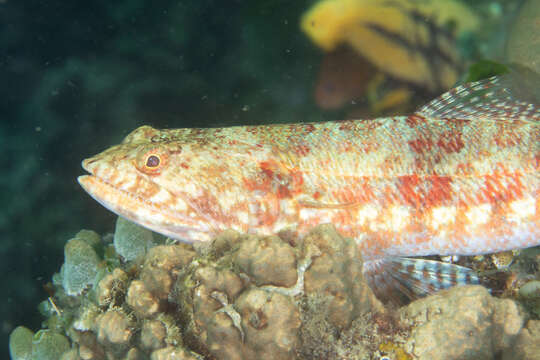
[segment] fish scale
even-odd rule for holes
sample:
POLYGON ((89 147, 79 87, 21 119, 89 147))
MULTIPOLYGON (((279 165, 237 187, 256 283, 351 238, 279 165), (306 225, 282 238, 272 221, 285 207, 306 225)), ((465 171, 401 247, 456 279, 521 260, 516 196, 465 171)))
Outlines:
MULTIPOLYGON (((242 232, 273 234, 285 229, 296 231, 300 237, 319 223, 332 223, 344 235, 356 239, 365 260, 365 274, 373 279, 382 275, 394 280, 396 290, 403 291, 403 272, 395 276, 399 261, 406 270, 411 260, 402 257, 433 255, 465 255, 495 252, 538 245, 540 241, 539 210, 539 129, 540 111, 534 103, 520 100, 511 89, 511 75, 461 86, 448 92, 411 115, 377 119, 199 129, 176 129, 160 130, 145 126, 135 129, 122 143, 82 162, 89 174, 79 177, 79 182, 88 193, 110 210, 150 229, 183 241, 210 241, 218 232, 231 228, 242 232)), ((476 281, 459 267, 445 266, 427 266, 432 272, 426 272, 425 287, 411 286, 429 292, 455 283, 476 281), (439 279, 440 286, 433 286, 433 279, 439 279), (443 274, 453 274, 447 282, 443 274)), ((411 284, 418 283, 418 274, 410 275, 411 284)), ((415 259, 420 267, 423 260, 415 259)))

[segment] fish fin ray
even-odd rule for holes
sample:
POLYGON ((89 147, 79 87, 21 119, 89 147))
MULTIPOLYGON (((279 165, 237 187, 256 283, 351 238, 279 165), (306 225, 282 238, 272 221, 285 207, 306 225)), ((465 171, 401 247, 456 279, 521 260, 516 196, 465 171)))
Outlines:
POLYGON ((522 70, 514 70, 507 74, 461 85, 452 89, 420 108, 414 115, 426 118, 474 120, 493 120, 498 121, 519 120, 540 121, 540 97, 539 92, 534 86, 538 84, 539 76, 528 71, 522 70))
POLYGON ((405 303, 432 293, 458 285, 473 284, 479 284, 479 279, 474 271, 466 267, 449 263, 425 259, 398 257, 387 257, 387 258, 369 261, 364 262, 364 275, 374 293, 380 300, 398 305, 406 304, 405 303))

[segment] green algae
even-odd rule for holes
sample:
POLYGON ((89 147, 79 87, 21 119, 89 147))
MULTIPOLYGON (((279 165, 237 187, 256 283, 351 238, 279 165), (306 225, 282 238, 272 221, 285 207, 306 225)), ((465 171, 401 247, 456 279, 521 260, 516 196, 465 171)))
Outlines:
POLYGON ((79 295, 88 287, 94 284, 98 273, 98 266, 101 261, 93 247, 85 241, 78 238, 73 238, 66 244, 64 252, 65 256, 65 262, 62 269, 62 284, 65 290, 68 295, 79 295))
POLYGON ((9 345, 10 355, 12 360, 30 360, 32 353, 32 340, 34 335, 32 331, 27 328, 23 326, 19 326, 11 332, 9 339, 9 345))
POLYGON ((113 243, 117 254, 123 257, 127 261, 131 261, 144 254, 155 245, 152 232, 149 230, 121 217, 118 217, 116 224, 113 243))
POLYGON ((33 336, 32 343, 32 351, 31 360, 58 360, 64 353, 70 349, 70 345, 68 339, 64 336, 51 330, 40 330, 33 336))
POLYGON ((506 65, 489 60, 482 60, 475 63, 470 66, 468 72, 465 82, 472 82, 477 81, 498 75, 501 75, 509 72, 509 69, 506 65))

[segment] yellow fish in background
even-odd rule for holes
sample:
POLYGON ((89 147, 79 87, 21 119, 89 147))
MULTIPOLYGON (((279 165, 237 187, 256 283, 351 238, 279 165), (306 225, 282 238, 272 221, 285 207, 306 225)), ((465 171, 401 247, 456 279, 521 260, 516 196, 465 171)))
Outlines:
POLYGON ((301 20, 301 29, 320 47, 326 51, 331 51, 341 44, 347 44, 382 71, 398 79, 406 81, 434 92, 451 87, 458 79, 462 66, 462 61, 455 46, 456 37, 465 33, 478 31, 480 20, 469 8, 459 2, 450 0, 445 1, 433 0, 418 1, 410 0, 322 0, 305 13, 301 20))

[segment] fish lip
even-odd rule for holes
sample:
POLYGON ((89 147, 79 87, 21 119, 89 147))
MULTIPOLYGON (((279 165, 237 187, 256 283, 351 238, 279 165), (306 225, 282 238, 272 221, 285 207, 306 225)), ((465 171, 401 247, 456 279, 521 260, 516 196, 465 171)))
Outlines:
POLYGON ((88 175, 82 175, 77 178, 77 180, 83 189, 94 198, 98 202, 102 203, 102 200, 91 190, 91 186, 92 181, 96 182, 107 187, 115 192, 120 195, 126 196, 142 204, 146 204, 155 205, 155 204, 147 200, 143 199, 139 196, 133 193, 123 190, 119 188, 102 178, 96 175, 92 174, 88 175))
POLYGON ((194 220, 186 216, 182 216, 167 210, 167 215, 179 221, 180 225, 173 225, 166 228, 159 227, 149 222, 145 222, 137 219, 135 215, 122 210, 119 206, 116 206, 114 202, 107 200, 107 196, 99 196, 95 190, 98 187, 105 187, 113 192, 113 196, 122 198, 135 203, 141 207, 153 210, 155 204, 133 193, 120 189, 99 176, 91 174, 81 175, 77 177, 77 181, 86 192, 95 200, 107 209, 114 213, 149 229, 175 239, 189 242, 200 241, 208 241, 212 236, 212 232, 208 229, 201 229, 194 220), (197 239, 193 239, 188 235, 181 236, 182 233, 187 234, 192 234, 197 233, 204 236, 204 240, 197 239))
POLYGON ((84 174, 86 175, 81 175, 77 177, 77 180, 78 182, 81 186, 86 191, 85 183, 86 184, 87 182, 85 181, 94 176, 95 177, 94 175, 84 174))
MULTIPOLYGON (((90 159, 86 159, 81 162, 81 164, 82 168, 86 171, 90 173, 93 173, 89 170, 88 166, 88 163, 92 160, 90 159)), ((87 175, 81 175, 84 176, 89 176, 87 175)))
MULTIPOLYGON (((84 159, 81 163, 82 168, 93 176, 95 176, 94 172, 91 168, 90 165, 96 161, 95 157, 89 157, 91 158, 84 159)), ((81 175, 84 176, 89 176, 87 175, 81 175)))

